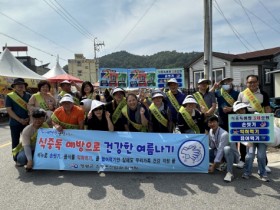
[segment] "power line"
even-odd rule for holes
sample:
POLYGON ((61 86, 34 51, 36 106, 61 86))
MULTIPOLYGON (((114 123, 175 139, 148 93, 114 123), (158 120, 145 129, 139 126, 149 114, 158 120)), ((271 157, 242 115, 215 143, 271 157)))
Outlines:
POLYGON ((264 8, 272 17, 279 25, 280 23, 280 22, 273 14, 269 9, 268 11, 268 8, 259 0, 258 0, 259 2, 264 8))
MULTIPOLYGON (((215 2, 217 6, 216 7, 213 3, 213 5, 222 16, 228 24, 231 29, 235 35, 244 47, 249 51, 251 51, 242 40, 241 37, 241 36, 238 32, 234 27, 225 16, 219 5, 216 0, 213 1, 215 2)), ((255 50, 254 47, 249 44, 246 40, 246 39, 243 38, 245 42, 255 50)))
POLYGON ((76 23, 72 23, 68 16, 62 11, 64 10, 59 9, 54 3, 50 1, 50 3, 45 0, 43 1, 49 6, 61 17, 72 26, 81 34, 84 35, 84 36, 92 41, 93 41, 92 37, 82 30, 76 23))
MULTIPOLYGON (((4 33, 0 32, 1 35, 2 33, 2 35, 14 40, 25 45, 37 50, 49 55, 54 57, 56 56, 46 51, 42 50, 41 49, 26 43, 15 38, 11 36, 4 33)), ((65 61, 66 61, 68 60, 60 57, 58 58, 65 61)))
POLYGON ((146 10, 143 14, 138 20, 135 24, 125 36, 120 42, 114 50, 115 52, 117 48, 118 49, 121 45, 127 38, 130 34, 137 26, 146 15, 153 6, 157 0, 154 0, 146 10))
POLYGON ((39 33, 27 26, 14 19, 0 11, 0 14, 11 20, 25 28, 38 35, 39 36, 40 36, 52 43, 72 53, 75 53, 69 49, 68 49, 65 47, 51 40, 47 37, 42 34, 39 33))
POLYGON ((265 48, 258 35, 254 27, 250 17, 249 16, 244 7, 241 1, 242 0, 238 0, 242 8, 250 22, 252 28, 255 34, 257 39, 263 48, 264 50, 265 48))

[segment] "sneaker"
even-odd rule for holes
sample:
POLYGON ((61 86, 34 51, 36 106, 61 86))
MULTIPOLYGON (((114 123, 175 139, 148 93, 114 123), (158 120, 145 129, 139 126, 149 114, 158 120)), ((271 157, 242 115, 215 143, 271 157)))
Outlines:
POLYGON ((264 182, 269 182, 270 181, 267 176, 263 176, 259 178, 261 179, 260 180, 264 182))
POLYGON ((236 168, 243 169, 244 168, 244 164, 246 164, 242 161, 238 161, 240 162, 236 165, 238 167, 236 168))
POLYGON ((271 173, 271 169, 267 166, 265 168, 267 173, 271 173))
POLYGON ((227 173, 225 177, 224 176, 224 181, 227 182, 231 182, 233 178, 233 177, 232 173, 228 172, 227 173))
POLYGON ((248 180, 250 178, 249 175, 245 174, 244 175, 243 173, 242 178, 248 180))
POLYGON ((226 171, 227 165, 227 163, 225 162, 223 163, 221 163, 217 169, 216 167, 216 170, 221 171, 226 171))

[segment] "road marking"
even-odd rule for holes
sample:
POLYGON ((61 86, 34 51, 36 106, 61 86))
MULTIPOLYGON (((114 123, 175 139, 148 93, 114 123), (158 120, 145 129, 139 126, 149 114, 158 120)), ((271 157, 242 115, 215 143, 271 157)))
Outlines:
POLYGON ((0 145, 0 148, 7 147, 5 146, 11 145, 11 142, 8 143, 0 145))

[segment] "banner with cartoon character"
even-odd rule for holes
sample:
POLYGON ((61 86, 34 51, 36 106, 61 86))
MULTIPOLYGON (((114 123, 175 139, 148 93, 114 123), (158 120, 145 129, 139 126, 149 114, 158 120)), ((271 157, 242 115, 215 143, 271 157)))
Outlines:
POLYGON ((99 71, 99 75, 100 87, 103 88, 107 88, 112 87, 110 88, 117 87, 121 87, 123 88, 128 86, 127 81, 127 69, 119 68, 100 68, 99 71))
POLYGON ((128 69, 128 83, 130 88, 155 88, 156 86, 156 69, 154 68, 141 68, 137 69, 128 69))
POLYGON ((131 132, 111 132, 83 130, 64 130, 61 134, 54 129, 39 129, 34 156, 34 169, 65 170, 94 171, 134 172, 158 172, 207 173, 209 164, 209 155, 208 136, 203 134, 170 134, 131 132))
POLYGON ((229 138, 231 142, 239 142, 266 143, 273 143, 274 141, 274 116, 271 112, 266 114, 230 114, 229 117, 229 138))

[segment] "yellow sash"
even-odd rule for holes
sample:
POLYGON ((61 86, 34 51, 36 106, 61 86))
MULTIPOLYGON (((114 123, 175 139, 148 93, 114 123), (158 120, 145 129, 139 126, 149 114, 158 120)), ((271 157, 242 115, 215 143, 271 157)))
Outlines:
POLYGON ((49 110, 48 106, 45 101, 41 94, 40 93, 40 92, 36 93, 35 92, 34 96, 36 100, 39 104, 40 108, 42 108, 47 111, 49 110))
POLYGON ((130 119, 127 112, 127 105, 125 105, 122 110, 122 113, 132 125, 133 127, 139 131, 146 132, 147 130, 146 126, 144 126, 141 124, 136 123, 130 120, 130 119))
POLYGON ((194 97, 200 106, 204 106, 206 111, 210 110, 209 109, 203 98, 199 92, 197 92, 193 94, 194 97))
POLYGON ((244 93, 244 95, 246 98, 250 103, 253 109, 254 108, 257 112, 261 113, 264 113, 264 109, 263 108, 256 97, 255 96, 250 90, 251 89, 247 88, 243 91, 244 93))
POLYGON ((164 118, 164 117, 159 110, 154 104, 155 103, 152 103, 149 108, 149 109, 154 116, 157 120, 159 122, 164 126, 166 127, 168 126, 168 122, 166 118, 164 118))
POLYGON ((56 117, 54 113, 51 115, 51 119, 56 123, 60 125, 64 128, 69 129, 79 129, 79 125, 70 124, 62 122, 56 117))
POLYGON ((221 95, 226 101, 226 102, 232 106, 233 106, 233 105, 235 101, 228 93, 229 92, 226 92, 222 87, 221 89, 221 95))
POLYGON ((172 105, 172 106, 176 109, 177 113, 180 108, 180 106, 177 100, 170 90, 166 93, 166 94, 170 101, 172 105))
POLYGON ((182 115, 184 119, 187 124, 196 134, 200 134, 200 130, 198 126, 197 126, 189 113, 189 111, 188 113, 182 105, 179 110, 179 111, 182 115))
POLYGON ((17 93, 13 92, 6 94, 17 104, 23 109, 26 111, 27 111, 27 102, 22 99, 17 93))
MULTIPOLYGON (((20 142, 12 151, 13 156, 15 157, 19 152, 23 150, 22 142, 20 142)), ((36 132, 32 135, 30 139, 30 143, 31 147, 35 147, 36 143, 37 136, 38 132, 38 130, 36 130, 36 132)), ((49 128, 48 124, 45 121, 40 128, 49 128)))
POLYGON ((120 103, 119 103, 112 116, 112 121, 114 125, 120 117, 122 112, 122 108, 126 105, 126 100, 124 97, 120 103))
MULTIPOLYGON (((73 99, 75 104, 78 105, 80 105, 80 103, 79 99, 74 96, 71 94, 69 95, 71 95, 73 99)), ((61 91, 59 95, 62 97, 67 93, 65 91, 61 91)))

